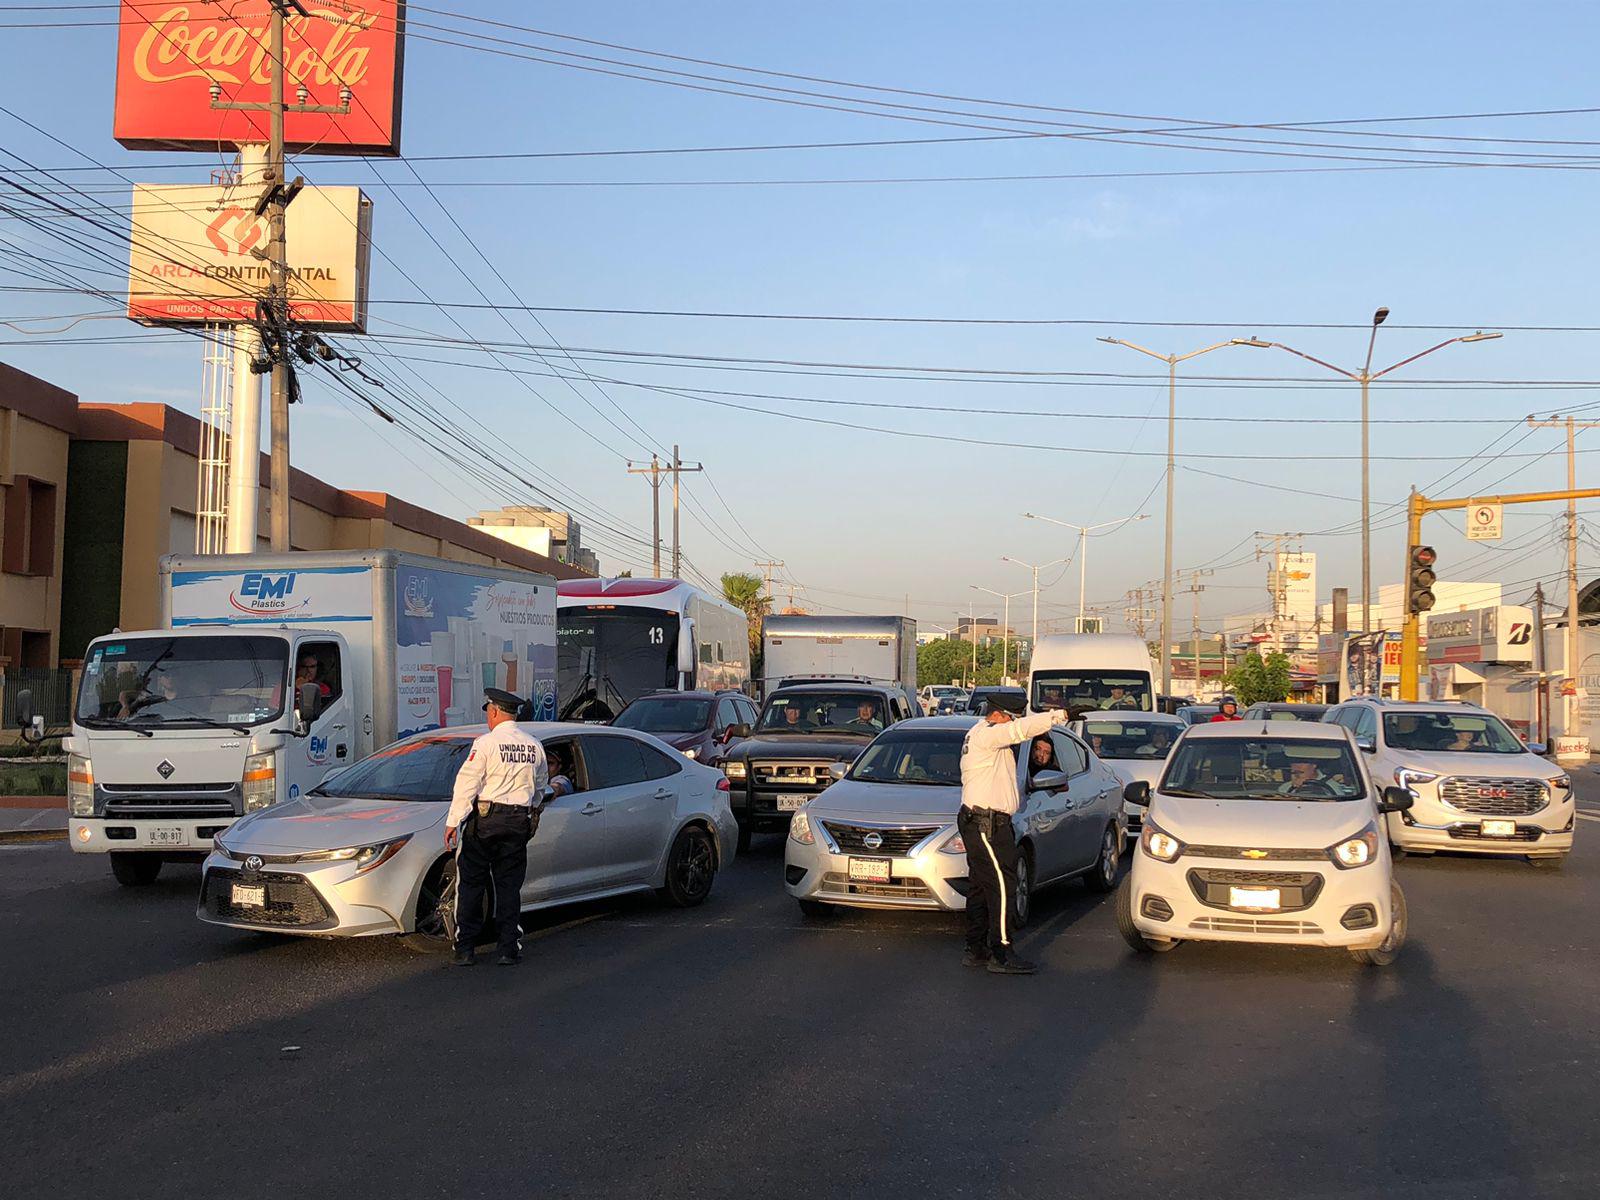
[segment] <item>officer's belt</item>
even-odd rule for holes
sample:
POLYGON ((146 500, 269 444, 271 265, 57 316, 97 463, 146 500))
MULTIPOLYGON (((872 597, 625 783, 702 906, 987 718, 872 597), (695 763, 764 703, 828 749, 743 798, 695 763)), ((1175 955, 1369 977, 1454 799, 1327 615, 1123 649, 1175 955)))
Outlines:
POLYGON ((496 810, 526 812, 531 812, 531 804, 519 804, 483 801, 475 801, 475 808, 480 816, 487 816, 496 810))

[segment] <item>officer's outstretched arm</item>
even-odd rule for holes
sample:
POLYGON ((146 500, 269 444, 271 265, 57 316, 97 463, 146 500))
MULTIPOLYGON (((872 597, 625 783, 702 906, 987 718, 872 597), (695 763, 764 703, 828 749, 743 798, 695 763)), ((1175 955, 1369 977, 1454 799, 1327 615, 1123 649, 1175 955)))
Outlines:
POLYGON ((1048 732, 1052 727, 1065 721, 1068 715, 1062 710, 1053 710, 1016 719, 1002 724, 984 724, 975 729, 969 737, 969 744, 980 748, 993 750, 1016 745, 1048 732))

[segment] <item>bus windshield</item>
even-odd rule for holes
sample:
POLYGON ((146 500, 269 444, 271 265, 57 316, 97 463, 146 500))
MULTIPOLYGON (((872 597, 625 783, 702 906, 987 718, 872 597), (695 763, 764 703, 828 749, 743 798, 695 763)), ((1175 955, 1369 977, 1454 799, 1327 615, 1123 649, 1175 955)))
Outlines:
POLYGON ((676 687, 679 616, 641 607, 610 608, 564 607, 558 610, 557 681, 561 720, 612 720, 637 697, 652 691, 676 687))
POLYGON ((92 646, 84 666, 77 708, 77 720, 87 727, 170 725, 253 725, 278 718, 283 712, 288 670, 288 643, 280 637, 220 635, 210 636, 107 639, 92 646))
POLYGON ((1032 707, 1036 710, 1067 708, 1074 716, 1092 710, 1153 712, 1153 693, 1149 675, 1140 671, 1096 670, 1041 670, 1034 673, 1032 679, 1032 707))

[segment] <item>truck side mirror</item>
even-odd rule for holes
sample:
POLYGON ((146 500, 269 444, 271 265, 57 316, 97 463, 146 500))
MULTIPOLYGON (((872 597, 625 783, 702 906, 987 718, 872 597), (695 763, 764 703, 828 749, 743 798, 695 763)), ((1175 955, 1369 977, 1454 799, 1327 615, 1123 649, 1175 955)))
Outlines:
POLYGON ((677 651, 677 671, 689 675, 692 681, 696 673, 697 661, 695 634, 695 622, 691 619, 684 619, 680 627, 677 651))
POLYGON ((296 712, 298 723, 308 726, 315 721, 320 714, 321 694, 319 686, 312 681, 299 686, 296 703, 296 712))
POLYGON ((17 726, 25 730, 31 728, 35 722, 36 711, 34 699, 31 689, 23 688, 16 693, 15 710, 17 726))

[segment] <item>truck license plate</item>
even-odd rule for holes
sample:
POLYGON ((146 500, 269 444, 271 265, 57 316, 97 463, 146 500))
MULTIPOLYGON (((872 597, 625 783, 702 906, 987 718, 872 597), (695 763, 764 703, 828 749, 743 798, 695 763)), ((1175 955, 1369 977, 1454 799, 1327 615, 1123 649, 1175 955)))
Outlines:
POLYGON ((1266 888, 1230 887, 1230 906, 1236 908, 1262 910, 1274 910, 1280 907, 1280 889, 1266 888))
POLYGON ((848 862, 848 875, 851 880, 873 882, 888 882, 891 877, 891 861, 884 859, 872 859, 850 858, 848 862))
POLYGON ((247 885, 234 883, 231 889, 231 899, 234 906, 264 908, 266 904, 266 890, 265 885, 247 885))
POLYGON ((167 827, 158 827, 147 829, 147 843, 153 845, 163 845, 180 846, 185 844, 186 840, 183 828, 167 827))
POLYGON ((781 794, 776 797, 777 812, 789 812, 796 811, 805 806, 813 797, 806 794, 781 794))
POLYGON ((1480 825, 1480 835, 1486 837, 1514 837, 1516 833, 1516 825, 1514 820, 1483 820, 1480 825))

